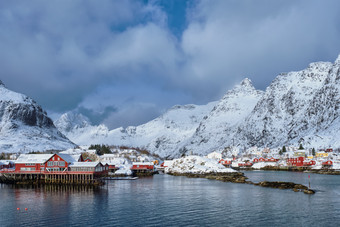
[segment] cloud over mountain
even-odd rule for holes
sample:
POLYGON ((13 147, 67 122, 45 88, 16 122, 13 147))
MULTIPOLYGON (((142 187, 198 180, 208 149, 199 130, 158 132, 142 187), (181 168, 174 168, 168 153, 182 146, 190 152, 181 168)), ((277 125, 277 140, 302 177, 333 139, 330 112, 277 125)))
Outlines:
POLYGON ((182 1, 177 12, 167 1, 48 1, 6 1, 0 3, 0 66, 2 70, 1 79, 11 88, 29 95, 51 112, 62 112, 82 108, 89 108, 102 121, 114 127, 119 123, 124 126, 146 122, 174 104, 195 103, 200 104, 215 100, 246 76, 251 78, 256 87, 264 89, 279 72, 302 69, 308 62, 323 60, 333 60, 339 51, 340 29, 340 3, 336 1, 271 1, 267 0, 259 1, 182 1), (140 109, 139 121, 125 112, 136 112, 140 109), (174 15, 181 14, 182 21, 176 21, 174 15), (113 109, 102 119, 104 110, 113 109))

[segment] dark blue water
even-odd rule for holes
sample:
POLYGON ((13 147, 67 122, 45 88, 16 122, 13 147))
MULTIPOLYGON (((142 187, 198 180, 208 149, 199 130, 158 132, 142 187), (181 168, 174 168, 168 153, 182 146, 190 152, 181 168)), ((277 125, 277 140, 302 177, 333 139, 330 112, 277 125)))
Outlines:
MULTIPOLYGON (((150 178, 143 178, 133 181, 111 181, 100 189, 72 187, 15 188, 8 185, 0 185, 0 226, 340 226, 340 176, 334 176, 311 174, 311 187, 317 189, 316 195, 308 195, 287 190, 264 188, 252 185, 227 183, 212 180, 171 176, 167 175, 156 175, 150 178)), ((253 182, 265 180, 276 181, 276 180, 287 181, 308 185, 308 174, 289 172, 245 172, 253 182)))

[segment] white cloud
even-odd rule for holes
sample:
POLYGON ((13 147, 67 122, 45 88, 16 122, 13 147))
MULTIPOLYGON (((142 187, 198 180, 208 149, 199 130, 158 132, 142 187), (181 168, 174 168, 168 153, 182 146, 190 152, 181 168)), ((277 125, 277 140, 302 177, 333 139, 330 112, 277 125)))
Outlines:
POLYGON ((219 98, 238 81, 246 76, 251 78, 257 87, 264 88, 280 71, 298 70, 308 65, 311 61, 326 60, 333 61, 339 53, 340 28, 340 3, 336 1, 301 0, 297 1, 231 1, 225 0, 197 1, 193 8, 188 8, 187 26, 180 37, 173 35, 167 26, 168 16, 155 0, 146 4, 136 1, 63 1, 8 1, 0 3, 0 67, 2 71, 1 79, 8 87, 31 96, 46 108, 56 113, 84 107, 102 116, 105 111, 114 110, 104 121, 112 126, 117 124, 112 122, 141 123, 175 104, 184 104, 188 102, 202 104, 219 98), (133 114, 139 109, 144 109, 143 116, 135 120, 133 114))

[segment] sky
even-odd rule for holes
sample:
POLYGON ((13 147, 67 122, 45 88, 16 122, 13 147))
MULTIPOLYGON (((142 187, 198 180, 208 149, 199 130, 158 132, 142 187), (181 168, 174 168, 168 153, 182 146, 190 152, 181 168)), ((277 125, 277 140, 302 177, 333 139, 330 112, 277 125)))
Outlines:
POLYGON ((90 118, 93 124, 105 123, 110 129, 142 124, 157 117, 172 106, 178 104, 203 104, 218 100, 230 89, 246 77, 250 78, 257 89, 264 90, 279 73, 301 70, 307 67, 309 63, 317 61, 334 61, 340 53, 340 1, 334 0, 209 0, 145 0, 141 1, 117 0, 71 0, 33 0, 29 1, 5 0, 0 2, 0 78, 9 89, 28 95, 38 102, 54 118, 67 111, 79 112, 90 118))

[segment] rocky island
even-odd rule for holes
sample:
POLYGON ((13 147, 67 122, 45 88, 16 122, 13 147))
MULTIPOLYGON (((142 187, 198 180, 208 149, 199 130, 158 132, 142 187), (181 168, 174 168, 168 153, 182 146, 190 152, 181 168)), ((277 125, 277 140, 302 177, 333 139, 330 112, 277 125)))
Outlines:
POLYGON ((273 181, 275 182, 264 181, 256 183, 247 180, 248 178, 241 172, 239 172, 230 168, 227 168, 213 159, 197 156, 189 156, 173 160, 169 166, 165 168, 165 173, 176 176, 184 176, 192 178, 203 178, 217 180, 225 182, 240 183, 244 183, 251 184, 255 186, 267 187, 281 189, 291 189, 296 192, 303 192, 306 194, 313 194, 316 192, 310 189, 306 186, 301 184, 297 184, 292 182, 287 182, 273 181))

